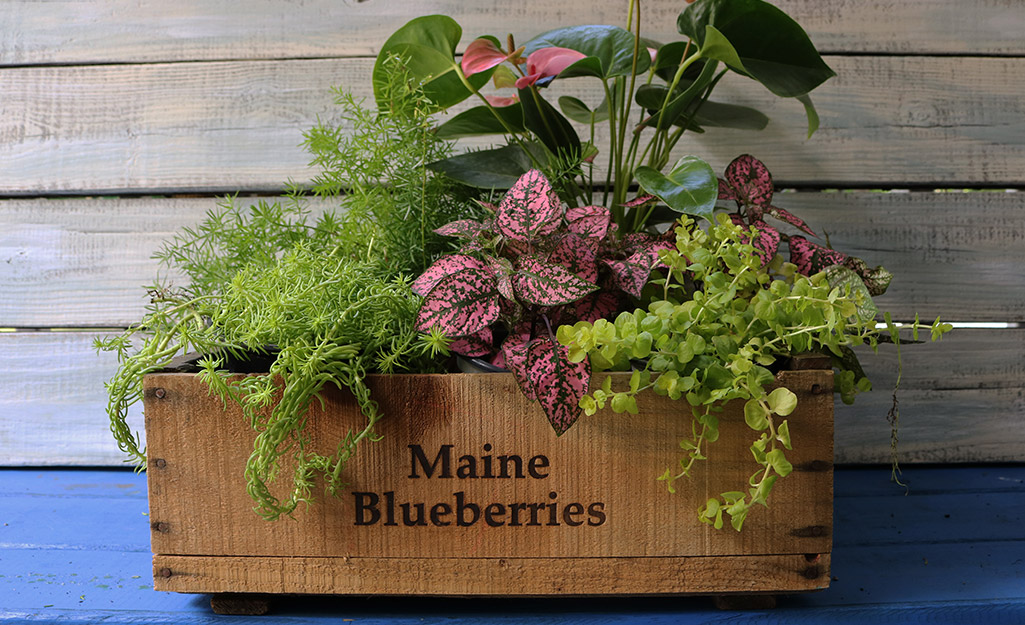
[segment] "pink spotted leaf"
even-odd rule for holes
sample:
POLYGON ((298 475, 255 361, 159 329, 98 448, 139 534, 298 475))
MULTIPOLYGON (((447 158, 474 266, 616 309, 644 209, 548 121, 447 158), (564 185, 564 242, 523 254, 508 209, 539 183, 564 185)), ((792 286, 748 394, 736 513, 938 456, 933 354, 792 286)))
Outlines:
POLYGON ((614 285, 618 289, 635 297, 641 297, 641 292, 646 284, 657 258, 657 252, 653 255, 650 251, 640 250, 624 260, 607 260, 603 262, 611 271, 614 285))
POLYGON ((724 200, 738 200, 738 198, 732 189, 726 181, 720 178, 718 181, 718 195, 717 199, 724 200))
POLYGON ((590 379, 590 365, 587 358, 578 363, 570 362, 567 348, 559 344, 549 337, 542 337, 531 342, 528 347, 526 361, 528 372, 536 398, 541 405, 557 435, 564 434, 580 415, 579 401, 587 391, 590 379))
POLYGON ((548 257, 548 262, 559 265, 567 269, 578 277, 592 283, 596 282, 598 278, 598 259, 594 239, 587 239, 575 234, 568 234, 559 241, 548 257))
POLYGON ((616 313, 619 307, 619 298, 614 293, 607 291, 600 291, 591 294, 573 304, 573 314, 577 321, 582 321, 593 323, 599 319, 607 318, 616 313))
POLYGON ((801 236, 791 236, 789 240, 790 256, 790 262, 797 266, 798 272, 804 275, 813 275, 829 266, 844 263, 848 256, 841 252, 824 247, 808 241, 801 236))
POLYGON ((476 258, 462 254, 452 254, 441 258, 434 263, 412 283, 411 288, 414 293, 421 296, 426 296, 444 277, 469 268, 483 269, 486 265, 476 258))
POLYGON ((605 206, 587 206, 568 209, 565 216, 569 231, 582 236, 591 237, 601 240, 608 234, 611 221, 611 212, 605 206))
POLYGON ((656 196, 649 194, 643 194, 638 196, 633 200, 623 203, 622 206, 626 208, 634 208, 654 202, 658 200, 656 196))
POLYGON ((527 256, 520 259, 513 282, 516 293, 520 299, 528 303, 546 306, 553 306, 571 303, 598 289, 597 285, 582 279, 562 266, 543 261, 535 256, 527 256))
POLYGON ((528 400, 534 400, 536 396, 527 361, 529 335, 512 334, 503 341, 501 350, 502 358, 496 360, 496 365, 500 361, 502 366, 513 373, 521 391, 528 400))
POLYGON ((486 327, 477 333, 467 336, 458 338, 452 341, 449 347, 454 353, 467 357, 480 357, 489 355, 494 351, 493 334, 490 327, 486 327))
POLYGON ((796 216, 784 209, 773 206, 768 206, 768 214, 779 220, 794 226, 802 230, 812 236, 817 236, 808 226, 804 220, 796 216))
POLYGON ((514 273, 514 269, 512 264, 508 259, 489 256, 487 259, 488 263, 488 267, 496 281, 496 286, 502 297, 508 300, 515 300, 515 294, 512 282, 512 277, 514 273))
POLYGON ((417 329, 421 331, 429 331, 436 326, 448 336, 459 337, 475 334, 498 319, 500 311, 500 297, 495 285, 494 277, 487 268, 470 267, 446 276, 426 295, 418 314, 417 329))
POLYGON ((519 241, 532 241, 542 236, 552 233, 559 226, 562 214, 561 205, 553 192, 549 182, 539 170, 531 170, 521 176, 503 198, 499 206, 497 217, 497 226, 500 233, 511 239, 519 241))
POLYGON ((435 229, 434 232, 440 235, 457 237, 462 238, 472 238, 482 232, 486 229, 485 224, 474 220, 467 219, 455 221, 435 229))
POLYGON ((759 257, 763 265, 768 264, 777 253, 781 238, 779 231, 762 221, 753 224, 757 231, 757 236, 753 243, 756 255, 759 257))
POLYGON ((746 206, 767 207, 770 203, 773 196, 773 185, 771 175, 766 166, 753 156, 745 154, 734 159, 726 168, 725 177, 727 184, 731 188, 736 199, 746 206))

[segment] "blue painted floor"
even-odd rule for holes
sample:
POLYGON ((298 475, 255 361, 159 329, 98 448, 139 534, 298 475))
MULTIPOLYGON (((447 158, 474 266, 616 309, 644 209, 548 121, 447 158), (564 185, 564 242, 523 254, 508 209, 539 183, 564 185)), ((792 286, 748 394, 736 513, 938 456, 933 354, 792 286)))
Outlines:
POLYGON ((671 599, 625 598, 605 599, 487 600, 364 598, 285 598, 273 603, 273 614, 261 617, 224 617, 211 614, 208 597, 152 591, 145 476, 117 470, 0 470, 0 623, 177 623, 353 623, 364 625, 555 623, 560 624, 611 623, 695 624, 700 623, 851 623, 936 623, 1025 624, 1025 467, 992 466, 969 468, 912 468, 904 471, 910 494, 889 482, 889 469, 837 469, 835 476, 835 516, 832 587, 820 593, 782 598, 775 611, 719 612, 704 598, 671 599))

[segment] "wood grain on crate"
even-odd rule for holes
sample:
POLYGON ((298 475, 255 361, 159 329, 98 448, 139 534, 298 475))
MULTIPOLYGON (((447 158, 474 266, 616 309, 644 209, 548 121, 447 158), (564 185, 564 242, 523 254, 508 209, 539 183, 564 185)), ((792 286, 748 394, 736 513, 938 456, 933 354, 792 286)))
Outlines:
MULTIPOLYGON (((593 0, 574 4, 574 22, 560 4, 539 2, 510 4, 491 1, 469 3, 456 0, 419 1, 414 5, 395 0, 360 3, 329 0, 283 3, 270 0, 249 1, 242 15, 232 3, 189 0, 172 3, 92 0, 61 4, 59 10, 44 2, 10 2, 0 5, 0 30, 8 35, 0 43, 0 64, 141 62, 372 55, 393 30, 416 15, 440 13, 454 16, 464 28, 463 45, 476 35, 491 34, 500 38, 512 31, 521 42, 552 27, 580 22, 625 25, 625 3, 593 0)), ((820 50, 847 52, 1009 54, 1025 53, 1025 43, 1019 35, 1025 28, 1025 16, 1016 0, 995 0, 967 5, 956 0, 882 0, 824 3, 818 0, 778 0, 774 2, 804 26, 820 50)), ((677 0, 661 0, 642 3, 644 35, 663 42, 680 39, 675 27, 682 3, 677 0)))
MULTIPOLYGON (((1025 257, 1020 248, 1025 235, 1025 193, 800 193, 777 194, 775 203, 804 218, 821 237, 827 235, 835 247, 895 271, 896 277, 889 292, 877 302, 898 319, 911 319, 917 312, 930 321, 937 315, 962 321, 1025 321, 1025 257)), ((141 198, 69 198, 53 200, 3 200, 0 208, 0 293, 0 327, 55 327, 124 326, 138 321, 148 300, 143 285, 153 284, 159 276, 180 284, 151 258, 164 241, 183 228, 196 225, 207 211, 216 208, 218 200, 211 198, 181 199, 141 198)), ((330 203, 310 201, 313 212, 327 209, 330 203)), ((245 208, 259 198, 239 198, 238 204, 245 208)))
POLYGON ((819 590, 829 585, 830 555, 826 554, 798 555, 757 555, 734 557, 555 558, 359 558, 154 556, 154 586, 156 590, 195 592, 236 592, 438 596, 452 595, 553 596, 567 597, 596 594, 698 594, 751 592, 769 586, 798 591, 819 590))
MULTIPOLYGON (((798 395, 800 409, 789 417, 791 434, 804 442, 787 454, 796 471, 772 490, 778 505, 750 513, 743 533, 718 532, 697 522, 696 512, 712 495, 744 488, 756 465, 750 456, 750 435, 735 404, 723 415, 714 475, 698 468, 692 483, 699 487, 671 496, 656 478, 680 459, 679 439, 691 433, 689 410, 671 400, 650 396, 637 415, 615 415, 609 410, 580 420, 558 439, 537 405, 523 398, 511 374, 375 376, 369 381, 375 398, 388 416, 376 429, 382 440, 359 447, 359 460, 345 467, 346 494, 297 513, 295 522, 267 523, 253 513, 243 474, 255 434, 235 407, 223 412, 221 401, 191 374, 156 374, 146 377, 146 429, 149 452, 150 517, 155 555, 289 556, 395 558, 623 557, 753 555, 770 543, 774 554, 829 553, 831 519, 832 421, 831 371, 782 372, 780 380, 798 395)), ((315 407, 308 420, 314 449, 331 454, 348 429, 363 426, 351 394, 325 391, 326 408, 315 407)), ((277 497, 291 490, 287 483, 271 486, 277 497)))
MULTIPOLYGON (((1003 330, 958 330, 937 343, 903 348, 903 379, 898 397, 902 410, 900 455, 905 462, 1021 462, 1025 458, 1025 329, 1003 330)), ((96 354, 92 348, 93 332, 50 332, 46 333, 0 333, 0 452, 0 465, 122 465, 123 459, 109 433, 103 384, 114 372, 116 362, 111 354, 96 354)), ((859 396, 853 406, 836 405, 836 456, 838 463, 888 462, 890 443, 886 414, 890 406, 896 363, 892 346, 881 346, 879 356, 863 355, 863 362, 876 390, 859 396)), ((140 405, 133 409, 131 422, 141 431, 140 405)))
MULTIPOLYGON (((17 195, 87 193, 278 190, 286 179, 308 180, 308 157, 300 147, 303 132, 319 117, 330 119, 335 109, 329 86, 339 85, 369 96, 369 58, 130 65, 21 67, 0 70, 0 162, 5 163, 0 193, 17 195)), ((724 99, 761 108, 773 120, 763 132, 713 130, 682 143, 677 152, 700 154, 718 170, 740 153, 749 152, 764 158, 780 185, 1016 185, 1025 169, 1025 105, 1018 88, 1025 80, 1025 58, 895 57, 852 56, 828 58, 840 75, 814 93, 823 125, 812 140, 805 140, 804 110, 796 101, 775 99, 754 82, 733 75, 716 92, 724 99)), ((595 81, 575 81, 557 87, 597 103, 600 99, 595 81)), ((465 146, 479 146, 492 140, 477 140, 465 146)))

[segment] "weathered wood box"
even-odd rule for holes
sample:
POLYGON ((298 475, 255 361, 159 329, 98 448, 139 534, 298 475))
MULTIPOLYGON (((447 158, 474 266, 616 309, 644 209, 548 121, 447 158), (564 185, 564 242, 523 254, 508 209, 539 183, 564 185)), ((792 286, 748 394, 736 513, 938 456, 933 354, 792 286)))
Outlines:
MULTIPOLYGON (((380 441, 364 444, 348 468, 349 487, 339 499, 322 494, 315 505, 272 523, 254 514, 242 474, 255 437, 238 410, 224 407, 193 374, 162 373, 146 376, 145 390, 149 493, 155 590, 197 593, 250 593, 539 596, 544 595, 777 593, 821 589, 829 585, 832 523, 832 372, 825 369, 780 372, 779 381, 799 395, 798 409, 788 418, 795 449, 787 454, 796 470, 776 484, 768 509, 753 510, 742 531, 715 530, 699 522, 696 511, 710 495, 743 488, 757 468, 748 449, 754 434, 745 426, 740 405, 729 405, 710 459, 672 495, 656 477, 682 457, 678 442, 691 428, 687 405, 650 395, 642 402, 640 415, 616 415, 609 410, 581 420, 558 439, 536 405, 523 399, 511 374, 400 375, 374 377, 372 389, 386 416, 379 427, 380 441)), ((315 440, 332 449, 347 428, 363 422, 350 395, 329 391, 324 409, 310 415, 315 440)))

